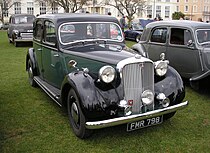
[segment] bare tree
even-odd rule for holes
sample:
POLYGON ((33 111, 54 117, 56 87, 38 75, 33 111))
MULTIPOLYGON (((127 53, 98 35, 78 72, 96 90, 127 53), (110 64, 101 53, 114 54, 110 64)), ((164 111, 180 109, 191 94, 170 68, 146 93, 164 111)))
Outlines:
POLYGON ((0 18, 0 19, 3 23, 4 21, 4 15, 9 12, 7 11, 16 3, 18 2, 14 2, 11 0, 0 0, 0 13, 1 11, 0 18))
MULTIPOLYGON (((90 1, 88 0, 47 0, 44 2, 46 2, 52 6, 52 4, 56 4, 64 9, 65 13, 69 13, 69 12, 73 13, 81 9, 82 9, 83 5, 85 5, 87 1, 90 1)), ((43 2, 43 0, 36 0, 39 2, 43 2)))
POLYGON ((106 0, 104 4, 107 5, 114 7, 123 15, 126 14, 126 18, 127 16, 129 27, 130 25, 130 24, 134 17, 134 13, 135 14, 139 11, 141 11, 146 8, 146 4, 145 6, 146 0, 106 0))

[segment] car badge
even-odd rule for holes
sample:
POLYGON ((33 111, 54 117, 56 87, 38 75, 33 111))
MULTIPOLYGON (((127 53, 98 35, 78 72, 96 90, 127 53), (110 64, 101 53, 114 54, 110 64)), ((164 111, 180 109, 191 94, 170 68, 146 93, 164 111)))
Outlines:
POLYGON ((132 106, 133 104, 133 100, 128 100, 128 105, 132 106))

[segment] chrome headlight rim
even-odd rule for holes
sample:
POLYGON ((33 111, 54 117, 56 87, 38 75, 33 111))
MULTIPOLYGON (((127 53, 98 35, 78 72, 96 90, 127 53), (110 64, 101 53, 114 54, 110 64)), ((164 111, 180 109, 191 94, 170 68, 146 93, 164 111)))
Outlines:
POLYGON ((146 106, 152 104, 154 101, 154 93, 150 90, 149 89, 144 91, 143 91, 141 95, 141 99, 144 106, 146 106))
POLYGON ((155 69, 156 75, 161 76, 163 76, 167 73, 169 61, 167 60, 163 61, 163 60, 159 61, 156 61, 155 64, 155 69))
POLYGON ((105 83, 110 83, 114 80, 116 75, 116 70, 111 66, 108 65, 101 67, 99 71, 99 76, 100 80, 104 82, 105 83))
POLYGON ((17 35, 19 34, 19 31, 17 30, 13 30, 14 34, 17 35))

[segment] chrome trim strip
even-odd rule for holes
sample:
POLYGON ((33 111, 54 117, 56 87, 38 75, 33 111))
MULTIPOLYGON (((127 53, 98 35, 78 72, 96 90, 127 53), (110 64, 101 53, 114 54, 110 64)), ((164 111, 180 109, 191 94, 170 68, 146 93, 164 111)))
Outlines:
MULTIPOLYGON (((86 24, 86 23, 90 24, 97 23, 95 24, 100 23, 101 25, 101 22, 68 22, 64 23, 60 25, 59 24, 58 33, 59 40, 62 45, 66 45, 73 44, 79 42, 85 42, 97 40, 100 41, 98 40, 108 41, 119 42, 123 42, 124 40, 124 39, 123 35, 122 36, 122 40, 120 41, 109 39, 89 39, 77 40, 72 42, 64 43, 61 41, 61 36, 60 32, 61 26, 69 24, 79 24, 83 23, 86 24)), ((122 31, 119 25, 114 22, 104 22, 102 23, 111 24, 109 23, 116 25, 119 29, 121 32, 122 35, 123 34, 122 31)))
POLYGON ((148 112, 141 114, 134 115, 123 117, 116 118, 105 120, 100 121, 86 122, 86 125, 85 125, 87 129, 98 129, 108 127, 119 125, 132 122, 138 121, 149 118, 154 117, 155 117, 169 113, 185 108, 188 104, 188 101, 186 101, 179 104, 165 108, 148 112))
POLYGON ((122 73, 122 70, 124 66, 128 64, 141 63, 146 62, 150 62, 154 64, 153 61, 147 58, 143 57, 138 58, 134 57, 129 57, 131 58, 127 58, 123 60, 122 60, 118 63, 116 67, 119 72, 122 73))

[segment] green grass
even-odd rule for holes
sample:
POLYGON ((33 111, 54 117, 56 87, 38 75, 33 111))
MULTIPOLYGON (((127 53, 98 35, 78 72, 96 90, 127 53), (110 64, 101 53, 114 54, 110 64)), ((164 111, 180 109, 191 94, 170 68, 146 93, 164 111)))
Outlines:
MULTIPOLYGON (((186 96, 185 100, 189 100, 190 104, 187 109, 179 111, 174 117, 160 125, 143 129, 128 133, 126 131, 125 126, 119 126, 97 130, 92 137, 86 140, 80 140, 74 135, 69 125, 66 113, 61 109, 39 88, 34 88, 29 85, 26 72, 25 71, 25 57, 28 47, 21 47, 17 48, 13 45, 8 43, 6 32, 0 31, 0 116, 0 152, 12 153, 17 152, 21 153, 30 152, 61 152, 65 153, 69 152, 90 153, 106 153, 110 152, 115 153, 130 152, 134 153, 145 152, 156 152, 161 153, 165 152, 169 153, 196 152, 209 152, 210 148, 210 92, 204 94, 196 93, 190 88, 186 86, 186 96)), ((133 42, 125 41, 129 46, 133 44, 133 42)))

